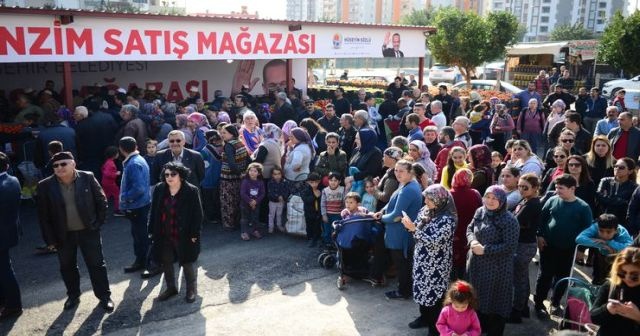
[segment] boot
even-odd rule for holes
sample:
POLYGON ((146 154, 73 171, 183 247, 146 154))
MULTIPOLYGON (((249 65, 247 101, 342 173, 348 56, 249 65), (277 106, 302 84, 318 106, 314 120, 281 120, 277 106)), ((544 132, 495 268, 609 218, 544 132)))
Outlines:
POLYGON ((187 283, 187 288, 186 293, 185 300, 187 303, 191 303, 195 302, 197 294, 197 290, 195 282, 194 283, 188 284, 187 283))
POLYGON ((158 300, 161 301, 165 301, 174 296, 178 294, 177 288, 174 286, 170 286, 172 287, 168 287, 158 296, 158 300))

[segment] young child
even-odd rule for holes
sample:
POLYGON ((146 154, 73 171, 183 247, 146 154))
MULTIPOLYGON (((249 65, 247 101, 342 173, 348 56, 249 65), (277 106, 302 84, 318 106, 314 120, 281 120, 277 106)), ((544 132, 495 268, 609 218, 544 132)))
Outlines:
POLYGON ((217 130, 213 129, 206 132, 205 135, 208 143, 200 152, 205 163, 205 174, 201 186, 203 207, 207 221, 213 224, 218 224, 221 217, 220 190, 220 178, 222 163, 219 159, 222 151, 223 141, 220 134, 217 130))
POLYGON ((446 295, 444 302, 444 306, 439 315, 436 325, 437 330, 441 335, 464 336, 481 336, 481 324, 475 311, 477 303, 477 298, 471 285, 467 282, 459 280, 452 284, 446 295))
POLYGON ((491 154, 492 163, 491 161, 491 167, 493 171, 493 176, 500 176, 500 174, 502 170, 505 166, 506 165, 503 160, 504 159, 502 154, 501 153, 497 151, 493 151, 491 154))
POLYGON ((375 186, 371 178, 365 178, 365 193, 362 197, 362 206, 371 212, 376 212, 377 203, 377 199, 374 195, 375 191, 375 186))
POLYGON ((606 213, 601 215, 596 219, 594 224, 580 233, 576 239, 577 244, 589 247, 594 247, 590 251, 597 249, 593 257, 593 278, 592 283, 595 285, 601 285, 605 280, 611 269, 611 265, 607 260, 608 255, 617 253, 632 243, 632 238, 624 227, 618 224, 618 219, 615 215, 606 213))
POLYGON ((340 220, 340 212, 342 212, 345 193, 345 187, 340 186, 341 176, 338 172, 330 172, 328 176, 328 186, 322 190, 321 203, 320 210, 321 208, 322 222, 322 235, 323 245, 331 244, 331 235, 333 231, 332 223, 337 220, 340 220))
MULTIPOLYGON (((153 167, 154 164, 156 159, 157 147, 158 143, 157 141, 152 139, 148 139, 145 144, 146 148, 146 155, 143 156, 149 167, 153 167)), ((153 178, 150 180, 154 180, 153 178)))
POLYGON ((309 247, 311 248, 316 246, 320 236, 320 229, 322 217, 320 209, 321 197, 322 192, 318 188, 321 178, 319 174, 313 172, 308 175, 305 187, 302 190, 301 195, 304 205, 305 218, 306 224, 307 238, 309 241, 309 247))
POLYGON ((267 185, 267 189, 269 204, 268 231, 270 233, 274 233, 274 217, 275 219, 275 224, 280 232, 286 232, 282 222, 283 210, 286 206, 286 201, 289 196, 289 191, 285 180, 283 180, 283 171, 279 166, 272 169, 271 179, 267 185))
POLYGON ((121 212, 119 208, 119 202, 120 190, 116 182, 117 178, 122 173, 117 168, 115 162, 119 155, 119 151, 117 147, 113 146, 108 146, 105 151, 105 161, 101 168, 101 183, 107 200, 113 197, 114 213, 113 211, 114 216, 124 216, 124 213, 121 212))
POLYGON ((361 204, 362 199, 358 193, 354 192, 348 192, 345 198, 345 208, 341 211, 340 215, 343 220, 349 219, 355 216, 364 216, 370 214, 369 210, 363 206, 361 204))
POLYGON ((262 177, 262 164, 254 162, 248 165, 246 173, 241 182, 240 191, 241 202, 240 206, 241 210, 241 239, 245 241, 250 240, 250 233, 257 239, 262 238, 259 226, 260 204, 266 194, 265 187, 262 177))

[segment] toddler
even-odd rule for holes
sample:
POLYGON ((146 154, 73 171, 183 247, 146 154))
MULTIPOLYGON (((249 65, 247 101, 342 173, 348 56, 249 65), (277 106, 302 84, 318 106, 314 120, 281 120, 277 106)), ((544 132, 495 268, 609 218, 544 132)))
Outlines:
POLYGON ((320 229, 322 217, 320 209, 321 197, 322 192, 318 188, 320 183, 321 177, 318 173, 313 172, 308 175, 306 183, 301 192, 301 197, 303 201, 306 225, 307 237, 309 241, 309 247, 315 247, 317 244, 320 237, 320 229))
POLYGON ((503 159, 504 159, 503 155, 499 152, 494 150, 491 154, 491 167, 493 171, 493 176, 500 176, 500 174, 502 170, 506 164, 505 164, 503 159))
POLYGON ((376 212, 377 204, 377 200, 375 196, 375 185, 370 177, 365 180, 365 193, 362 197, 362 206, 366 208, 369 212, 376 212))
POLYGON ((241 213, 241 239, 245 241, 250 240, 249 233, 258 239, 262 238, 259 226, 260 204, 266 194, 264 182, 261 177, 263 168, 261 164, 255 162, 248 165, 246 173, 241 182, 240 191, 241 205, 240 203, 241 213))
POLYGON ((576 244, 594 248, 589 251, 596 251, 593 257, 593 278, 592 283, 595 285, 602 285, 606 279, 607 275, 610 273, 611 265, 607 260, 608 255, 617 253, 632 243, 632 238, 624 227, 618 224, 618 220, 615 215, 606 213, 601 215, 596 219, 594 224, 580 233, 576 239, 576 244))
POLYGON ((119 204, 120 190, 116 182, 117 178, 122 174, 117 168, 115 162, 119 155, 119 151, 117 147, 113 146, 108 146, 105 151, 105 161, 101 168, 101 183, 107 200, 113 197, 114 212, 114 216, 124 216, 124 213, 120 211, 119 204))
POLYGON ((282 168, 276 167, 272 169, 271 180, 267 183, 267 188, 269 204, 268 231, 270 233, 274 233, 274 217, 275 219, 275 224, 280 232, 286 232, 282 222, 283 210, 286 205, 286 201, 289 197, 289 193, 286 181, 283 178, 282 168))
POLYGON ((362 198, 360 196, 357 192, 348 192, 345 198, 345 208, 341 211, 340 215, 343 220, 349 219, 355 216, 362 216, 369 215, 370 211, 366 208, 361 205, 362 198))
POLYGON ((320 207, 322 218, 322 240, 325 245, 331 244, 331 235, 333 231, 332 224, 335 220, 340 220, 340 214, 343 208, 343 205, 345 193, 345 187, 340 186, 341 178, 340 174, 335 172, 330 172, 328 176, 328 186, 322 190, 321 203, 320 207))
POLYGON ((481 336, 481 325, 475 310, 477 303, 476 296, 472 287, 468 282, 458 280, 452 284, 446 295, 444 302, 444 306, 439 315, 436 325, 437 330, 441 335, 462 336, 481 336))

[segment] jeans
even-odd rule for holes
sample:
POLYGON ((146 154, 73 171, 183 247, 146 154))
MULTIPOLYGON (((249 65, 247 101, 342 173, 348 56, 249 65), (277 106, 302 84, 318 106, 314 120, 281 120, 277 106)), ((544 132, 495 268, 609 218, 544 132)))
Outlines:
POLYGON ((94 295, 99 299, 105 299, 110 298, 111 293, 109 287, 106 266, 103 255, 102 250, 101 238, 99 230, 90 230, 86 229, 79 231, 71 231, 67 232, 65 241, 58 248, 58 257, 60 264, 60 271, 67 290, 68 297, 75 298, 80 296, 80 277, 77 264, 77 251, 79 247, 88 270, 93 289, 94 295))
MULTIPOLYGON (((536 286, 536 292, 534 298, 536 307, 542 307, 549 291, 555 285, 557 281, 565 277, 569 276, 573 263, 573 259, 574 253, 573 249, 560 249, 555 247, 547 246, 540 252, 540 266, 536 286)), ((566 288, 566 281, 563 285, 559 286, 557 291, 554 291, 551 302, 553 306, 558 306, 562 296, 566 288)))
POLYGON ((142 264, 146 267, 148 267, 150 262, 150 242, 148 230, 148 218, 150 205, 139 208, 130 210, 127 211, 127 216, 131 224, 131 232, 133 239, 134 254, 136 258, 136 262, 142 264))
POLYGON ((18 309, 22 308, 20 289, 16 279, 8 249, 4 250, 0 250, 0 304, 6 308, 11 309, 18 309))
POLYGON ((396 267, 397 271, 398 285, 398 292, 402 295, 406 297, 412 297, 412 268, 411 262, 412 258, 411 251, 405 259, 403 250, 399 250, 391 249, 391 255, 393 262, 396 267))
POLYGON ((323 243, 327 244, 331 244, 331 236, 333 232, 333 228, 332 223, 341 219, 341 216, 338 214, 329 214, 327 215, 328 219, 328 222, 322 222, 322 237, 323 243))
POLYGON ((537 243, 519 243, 517 249, 516 256, 514 260, 513 286, 514 292, 513 309, 519 311, 526 309, 530 293, 529 272, 529 265, 537 250, 537 243))

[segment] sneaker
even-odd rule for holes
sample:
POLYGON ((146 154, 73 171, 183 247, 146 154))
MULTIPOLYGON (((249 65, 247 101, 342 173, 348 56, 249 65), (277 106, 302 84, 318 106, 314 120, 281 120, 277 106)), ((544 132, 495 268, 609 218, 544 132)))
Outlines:
POLYGON ((244 241, 248 241, 250 240, 250 236, 246 233, 242 233, 241 235, 241 239, 244 241))
POLYGON ((268 229, 268 233, 271 234, 275 233, 274 232, 274 228, 272 227, 271 227, 268 229))
POLYGON ((402 295, 399 291, 395 290, 394 291, 390 291, 385 293, 386 298, 389 299, 407 299, 410 297, 402 295))
POLYGON ((533 309, 535 309, 535 313, 538 319, 543 320, 549 319, 549 315, 547 309, 543 306, 537 306, 533 309))
POLYGON ((252 235, 257 239, 261 239, 262 237, 261 233, 257 230, 253 231, 252 235))
POLYGON ((420 316, 413 321, 408 324, 409 328, 413 329, 417 329, 426 328, 427 326, 427 324, 420 316))

